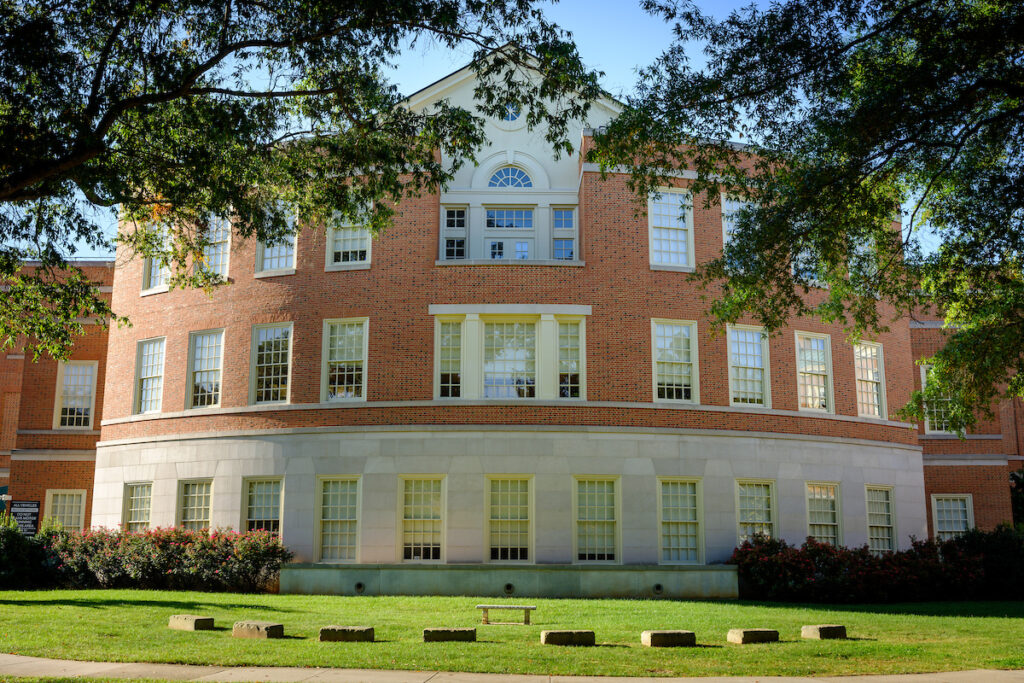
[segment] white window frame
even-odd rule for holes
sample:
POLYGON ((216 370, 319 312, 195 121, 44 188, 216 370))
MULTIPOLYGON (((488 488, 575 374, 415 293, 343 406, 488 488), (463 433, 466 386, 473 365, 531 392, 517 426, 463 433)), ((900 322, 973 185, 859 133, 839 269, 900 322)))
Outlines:
POLYGON ((465 316, 436 315, 434 325, 434 365, 433 369, 434 383, 434 399, 445 400, 461 400, 465 393, 465 368, 467 360, 467 350, 465 340, 465 316), (441 353, 442 349, 441 342, 443 324, 453 324, 459 326, 459 397, 447 397, 441 396, 441 353))
POLYGON ((890 550, 894 552, 898 549, 898 542, 896 510, 894 487, 890 485, 865 484, 865 491, 867 542, 870 550, 871 536, 871 527, 883 525, 871 525, 869 492, 873 490, 884 491, 888 492, 890 524, 892 540, 890 550))
POLYGON ((705 561, 705 528, 704 515, 703 482, 701 477, 657 477, 656 481, 657 489, 658 529, 658 564, 671 566, 682 565, 702 565, 705 561), (662 542, 664 525, 666 521, 664 518, 663 487, 665 483, 695 484, 697 537, 697 559, 691 562, 685 561, 671 561, 663 559, 665 549, 662 542))
POLYGON ((249 405, 284 405, 290 403, 294 376, 293 372, 294 358, 294 323, 290 322, 254 324, 251 328, 250 339, 249 380, 249 405), (288 364, 288 382, 285 400, 256 402, 256 366, 257 344, 257 330, 276 327, 289 327, 288 364))
MULTIPOLYGON (((146 296, 154 294, 163 293, 169 291, 169 280, 172 275, 170 265, 164 265, 158 262, 160 257, 146 256, 143 261, 141 289, 140 296, 146 296), (154 269, 159 269, 162 274, 160 284, 153 286, 149 284, 153 277, 154 269)), ((166 228, 159 228, 158 231, 161 241, 165 246, 168 239, 166 228)))
POLYGON ((485 476, 484 504, 485 516, 483 552, 483 562, 491 564, 529 565, 536 563, 535 550, 535 495, 534 476, 526 474, 494 474, 485 476), (528 537, 527 550, 528 556, 527 560, 491 559, 491 525, 493 521, 491 515, 491 485, 493 481, 506 481, 504 480, 527 481, 527 507, 528 521, 527 519, 528 537))
POLYGON ((320 403, 337 402, 365 402, 367 398, 367 378, 369 335, 369 317, 355 317, 348 318, 324 319, 322 330, 320 403), (331 399, 328 398, 329 373, 330 329, 331 324, 362 324, 362 375, 361 396, 355 397, 339 397, 331 399))
POLYGON ((694 215, 694 210, 691 192, 687 189, 671 187, 658 187, 656 192, 648 196, 647 205, 648 229, 649 263, 652 269, 677 269, 687 271, 692 270, 695 264, 694 215), (680 264, 666 263, 656 260, 654 244, 655 240, 654 233, 656 227, 654 223, 654 209, 655 201, 654 194, 660 195, 659 201, 664 201, 666 196, 679 196, 681 204, 687 206, 685 226, 687 246, 686 263, 680 264))
POLYGON ((201 410, 220 407, 222 403, 224 385, 223 378, 225 350, 225 328, 204 330, 189 332, 185 405, 185 410, 201 410), (198 336, 220 333, 220 356, 218 362, 218 380, 219 384, 218 399, 216 403, 204 406, 193 406, 193 395, 195 384, 195 343, 198 336))
POLYGON ((53 514, 53 497, 56 495, 77 495, 81 497, 81 503, 77 525, 72 525, 61 522, 64 529, 73 530, 85 531, 84 523, 88 499, 87 490, 83 489, 46 489, 45 496, 45 512, 44 519, 56 519, 53 514))
POLYGON ((344 223, 335 218, 328 229, 326 236, 325 263, 325 272, 331 272, 353 270, 364 270, 371 268, 372 258, 373 236, 365 226, 357 223, 344 223), (335 263, 333 259, 335 239, 339 231, 361 231, 365 233, 366 243, 366 259, 359 261, 352 261, 335 263))
POLYGON ((861 341, 860 343, 853 346, 854 354, 854 386, 855 400, 857 404, 858 416, 874 419, 887 419, 888 414, 887 410, 886 379, 884 357, 884 348, 881 343, 875 342, 861 341), (876 348, 878 352, 879 372, 880 376, 879 383, 879 415, 872 415, 861 412, 858 388, 857 385, 861 381, 857 376, 857 364, 856 357, 857 347, 871 347, 876 348))
POLYGON ((769 507, 771 531, 769 538, 780 538, 778 511, 778 498, 776 481, 771 479, 747 478, 736 478, 734 488, 735 501, 734 506, 736 517, 737 546, 745 540, 742 528, 743 522, 741 518, 740 495, 740 486, 744 484, 761 485, 767 485, 769 489, 770 502, 769 507))
POLYGON ((297 215, 292 215, 288 217, 288 221, 293 231, 288 237, 291 239, 292 249, 292 258, 291 265, 287 267, 271 269, 265 269, 263 265, 264 257, 264 250, 267 245, 263 240, 256 240, 255 270, 254 277, 258 278, 265 277, 273 277, 287 275, 292 275, 296 273, 298 254, 298 244, 297 215))
MULTIPOLYGON (((934 428, 931 424, 931 421, 928 416, 929 412, 926 400, 924 407, 924 434, 946 435, 955 434, 952 431, 934 428)), ((930 365, 920 365, 921 386, 921 390, 924 391, 926 387, 928 374, 932 366, 930 365)))
POLYGON ((211 220, 210 228, 212 233, 214 223, 222 221, 225 225, 228 239, 215 241, 204 247, 203 254, 204 261, 203 266, 208 272, 219 275, 223 280, 227 281, 230 271, 230 259, 233 231, 233 225, 229 217, 216 217, 211 220), (224 244, 224 258, 223 273, 218 273, 208 267, 207 260, 210 247, 224 244))
POLYGON ((208 524, 206 528, 213 529, 214 492, 214 478, 206 477, 197 478, 183 479, 178 481, 175 506, 175 526, 181 527, 184 523, 183 514, 184 510, 183 503, 184 489, 187 484, 196 484, 209 483, 209 495, 210 499, 207 511, 207 520, 208 524))
POLYGON ((359 562, 361 554, 361 538, 362 526, 361 522, 362 502, 362 477, 355 475, 350 476, 327 476, 317 477, 316 483, 315 516, 315 554, 316 562, 324 564, 354 564, 359 562), (327 482, 355 482, 356 508, 355 527, 355 545, 352 559, 323 559, 323 498, 324 486, 327 482))
MULTIPOLYGON (((938 527, 938 501, 941 499, 950 499, 963 500, 966 502, 967 524, 967 531, 976 527, 975 521, 973 501, 973 495, 969 493, 934 493, 930 495, 931 501, 932 525, 935 539, 941 542, 949 539, 940 538, 940 531, 938 527)), ((961 534, 957 534, 949 538, 954 538, 961 534)))
POLYGON ((580 475, 573 477, 572 498, 573 542, 572 556, 573 564, 586 565, 622 565, 622 512, 621 477, 617 475, 580 475), (579 517, 579 484, 586 481, 603 482, 611 481, 613 485, 615 524, 615 560, 579 560, 580 544, 579 526, 581 521, 579 517))
POLYGON ((82 430, 92 430, 95 424, 96 397, 98 384, 98 361, 82 360, 69 360, 67 361, 59 361, 57 370, 52 429, 57 430, 67 431, 82 430), (91 398, 89 409, 89 420, 87 425, 81 426, 61 426, 61 414, 64 406, 63 401, 64 394, 63 389, 64 375, 67 367, 76 365, 93 367, 92 375, 91 398))
POLYGON ((255 483, 265 483, 276 482, 280 485, 277 515, 278 529, 274 534, 280 538, 284 528, 284 503, 285 489, 283 476, 253 476, 243 477, 241 491, 240 522, 239 530, 243 532, 248 531, 249 515, 249 498, 250 486, 255 483))
POLYGON ((844 535, 841 494, 842 490, 840 482, 834 481, 805 481, 804 494, 806 518, 806 526, 807 536, 814 536, 811 532, 810 487, 815 486, 834 487, 835 493, 835 520, 836 536, 835 547, 839 547, 843 545, 844 535))
POLYGON ((154 414, 162 412, 162 397, 166 382, 166 368, 167 346, 166 337, 154 337, 138 340, 136 344, 135 371, 133 397, 133 414, 154 414), (142 379, 141 375, 142 365, 142 348, 145 343, 158 341, 162 341, 163 345, 160 376, 161 380, 159 405, 156 409, 143 412, 141 408, 142 396, 142 379))
POLYGON ((397 511, 398 531, 396 539, 396 546, 398 563, 405 564, 446 564, 448 542, 447 533, 448 510, 447 505, 447 477, 442 474, 411 474, 398 476, 398 490, 397 511), (404 495, 406 481, 440 481, 440 517, 438 521, 440 529, 440 557, 436 559, 404 559, 405 517, 404 495))
POLYGON ((122 529, 126 531, 131 531, 128 527, 131 522, 130 517, 131 512, 129 491, 132 487, 141 486, 150 486, 149 505, 149 512, 145 524, 145 529, 152 529, 152 511, 153 481, 131 481, 124 484, 122 498, 122 529))
POLYGON ((742 200, 722 192, 720 195, 720 204, 722 229, 723 251, 730 241, 731 241, 726 218, 731 213, 726 211, 727 203, 733 202, 743 205, 752 205, 755 203, 742 200))
POLYGON ((700 404, 700 389, 698 338, 697 321, 654 318, 651 321, 652 398, 655 403, 675 403, 700 404), (657 327, 659 325, 672 325, 689 327, 690 331, 691 399, 679 399, 659 398, 658 393, 658 362, 657 349, 657 327))
POLYGON ((726 356, 729 387, 729 396, 730 406, 752 409, 770 409, 772 404, 771 397, 771 366, 769 350, 769 337, 762 326, 736 324, 727 326, 726 339, 726 356), (731 334, 733 330, 753 331, 761 334, 763 365, 763 382, 764 386, 763 393, 763 402, 759 405, 734 401, 734 380, 732 370, 731 334))
POLYGON ((833 414, 835 409, 834 390, 834 369, 831 346, 831 338, 829 334, 800 331, 794 331, 794 363, 796 375, 797 399, 797 406, 799 411, 815 413, 833 414), (805 407, 800 405, 801 398, 800 391, 800 377, 801 373, 800 366, 800 338, 816 339, 824 341, 826 371, 825 380, 825 388, 826 408, 805 407))

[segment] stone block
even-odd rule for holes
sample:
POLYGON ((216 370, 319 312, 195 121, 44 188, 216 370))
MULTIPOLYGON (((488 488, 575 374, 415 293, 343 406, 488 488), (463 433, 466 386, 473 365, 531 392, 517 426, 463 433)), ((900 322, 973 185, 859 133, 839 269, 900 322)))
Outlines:
POLYGON ((444 642, 448 641, 465 642, 476 642, 476 628, 425 628, 423 631, 423 638, 424 642, 444 642))
POLYGON ((595 646, 595 633, 591 630, 547 630, 541 632, 541 643, 549 645, 582 646, 595 646))
POLYGON ((214 618, 202 616, 185 614, 173 615, 169 618, 168 629, 188 631, 211 630, 214 628, 214 618))
POLYGON ((728 642, 742 644, 772 642, 778 642, 779 638, 779 634, 777 630, 767 629, 731 629, 728 633, 727 638, 728 642))
POLYGON ((232 636, 238 638, 266 639, 273 638, 280 638, 284 637, 284 633, 283 624, 266 621, 240 621, 233 624, 232 636))
POLYGON ((846 627, 842 625, 804 625, 801 629, 801 637, 807 639, 817 639, 821 640, 828 639, 847 639, 846 627))
POLYGON ((374 628, 367 626, 344 626, 333 625, 322 627, 319 632, 319 642, 374 642, 374 628))
POLYGON ((695 632, 684 630, 649 630, 642 632, 641 639, 642 645, 648 647, 694 647, 696 644, 695 632))

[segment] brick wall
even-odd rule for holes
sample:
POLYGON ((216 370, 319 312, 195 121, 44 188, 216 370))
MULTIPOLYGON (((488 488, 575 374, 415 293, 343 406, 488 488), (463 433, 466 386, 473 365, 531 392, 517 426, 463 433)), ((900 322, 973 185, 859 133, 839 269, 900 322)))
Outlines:
POLYGON ((928 507, 928 523, 929 535, 934 534, 934 521, 931 506, 931 495, 936 494, 972 494, 975 524, 979 529, 990 530, 1001 523, 1010 521, 1010 490, 1008 482, 1009 469, 1005 466, 987 466, 983 465, 961 466, 950 465, 932 466, 925 465, 924 470, 924 477, 926 500, 928 507))

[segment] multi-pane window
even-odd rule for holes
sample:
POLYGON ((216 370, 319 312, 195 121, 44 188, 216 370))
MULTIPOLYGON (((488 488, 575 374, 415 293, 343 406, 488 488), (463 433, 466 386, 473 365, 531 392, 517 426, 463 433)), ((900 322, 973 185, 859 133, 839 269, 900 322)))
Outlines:
POLYGON ((58 390, 59 403, 58 407, 57 428, 90 428, 93 423, 97 364, 91 361, 85 362, 69 361, 61 364, 59 371, 60 382, 58 390))
POLYGON ((932 499, 935 536, 937 540, 944 541, 952 539, 963 534, 974 526, 972 496, 965 494, 955 495, 933 495, 932 499))
POLYGON ((288 400, 289 392, 291 324, 256 326, 253 332, 253 403, 283 402, 288 400))
POLYGON ((124 530, 131 532, 145 531, 149 528, 152 496, 152 483, 132 483, 125 486, 124 523, 124 530))
POLYGON ((730 241, 737 227, 738 215, 750 204, 733 198, 724 197, 721 204, 722 212, 723 236, 723 243, 726 244, 730 241))
POLYGON ((264 530, 276 534, 280 533, 281 501, 281 479, 269 479, 267 480, 251 480, 247 482, 246 511, 246 527, 247 531, 264 530))
POLYGON ((445 240, 445 260, 457 260, 466 258, 466 242, 465 238, 450 238, 445 240))
POLYGON ((529 561, 530 529, 529 479, 489 479, 489 535, 490 561, 529 561))
POLYGON ((830 342, 828 336, 797 333, 796 340, 798 403, 800 409, 823 411, 830 411, 831 373, 830 342))
POLYGON ((559 398, 579 398, 581 394, 580 368, 581 364, 581 347, 580 326, 579 322, 559 322, 559 398))
POLYGON ((325 400, 359 399, 364 398, 364 373, 366 346, 366 320, 327 322, 325 331, 327 352, 325 372, 326 376, 325 400))
POLYGON ((699 563, 701 558, 700 539, 699 481, 664 480, 659 482, 660 492, 661 525, 660 533, 661 563, 699 563))
POLYGON ((576 561, 615 561, 617 557, 617 530, 616 479, 578 479, 576 483, 577 487, 576 508, 576 561))
POLYGON ((872 553, 879 554, 888 551, 895 551, 895 527, 892 496, 892 489, 885 487, 866 487, 867 521, 869 547, 872 553))
POLYGON ((257 272, 281 270, 294 268, 295 262, 294 233, 282 236, 272 243, 261 244, 258 253, 257 272))
POLYGON ((729 366, 731 402, 735 405, 753 405, 769 407, 770 400, 767 371, 767 352, 764 332, 758 329, 730 327, 728 336, 729 350, 729 366))
POLYGON ((522 230, 532 229, 534 225, 532 209, 487 209, 486 214, 486 228, 492 230, 503 230, 507 229, 522 230))
POLYGON ((462 322, 440 322, 439 327, 439 339, 438 343, 439 363, 439 397, 444 398, 456 398, 461 396, 461 366, 462 322))
POLYGON ((490 241, 490 258, 493 260, 500 260, 504 258, 504 241, 490 241))
POLYGON ((574 260, 574 239, 559 239, 557 238, 553 240, 553 257, 557 260, 574 260))
POLYGON ((440 560, 442 556, 442 481, 438 479, 403 479, 402 526, 403 560, 440 560))
MULTIPOLYGON (((950 422, 950 411, 949 407, 951 400, 948 396, 943 396, 924 402, 925 433, 948 433, 953 431, 950 422)), ((922 378, 922 389, 927 386, 931 366, 922 366, 921 374, 922 378)))
POLYGON ((820 542, 839 546, 839 513, 838 488, 836 484, 807 482, 808 535, 820 542))
POLYGON ((884 394, 884 377, 882 347, 877 344, 863 343, 853 346, 855 366, 855 377, 858 414, 862 416, 885 418, 884 394))
POLYGON ((445 229, 461 230, 466 228, 466 208, 447 208, 445 211, 445 229))
POLYGON ((46 497, 45 516, 57 522, 66 530, 82 530, 84 523, 85 497, 87 493, 83 490, 47 490, 46 497))
POLYGON ((520 260, 524 260, 529 259, 529 242, 522 241, 518 241, 515 243, 516 247, 516 259, 520 260))
POLYGON ((368 229, 351 226, 342 226, 332 230, 330 265, 334 265, 354 263, 365 263, 370 260, 371 238, 368 229))
POLYGON ((321 561, 352 561, 356 560, 357 534, 357 525, 358 481, 354 479, 330 479, 321 481, 320 500, 320 522, 319 557, 321 561))
POLYGON ((231 224, 228 218, 215 218, 210 222, 208 238, 209 243, 203 248, 203 267, 208 273, 217 275, 223 278, 228 278, 229 251, 231 232, 231 224))
POLYGON ((574 229, 574 209, 555 209, 553 212, 553 229, 558 230, 570 230, 574 229))
POLYGON ((527 322, 487 322, 484 331, 484 360, 483 369, 485 398, 519 398, 535 396, 536 373, 536 337, 535 324, 527 322))
POLYGON ((157 412, 161 409, 165 338, 160 338, 141 341, 138 345, 136 370, 135 405, 137 413, 157 412))
POLYGON ((180 526, 186 529, 197 530, 210 528, 210 520, 212 481, 186 481, 180 483, 179 510, 178 515, 180 526))
POLYGON ((223 331, 208 332, 191 334, 190 382, 191 388, 190 406, 194 408, 215 406, 220 404, 223 339, 223 331))
POLYGON ((650 252, 651 263, 659 265, 686 266, 691 265, 691 226, 692 220, 690 203, 688 193, 668 190, 663 190, 657 199, 651 198, 649 202, 650 252))
POLYGON ((654 321, 653 326, 654 360, 655 370, 655 396, 657 400, 694 401, 696 397, 694 377, 695 373, 695 327, 694 323, 671 321, 654 321))
POLYGON ((773 486, 771 482, 764 482, 738 481, 738 525, 739 537, 741 541, 748 540, 758 534, 770 537, 774 536, 773 486))
MULTIPOLYGON (((145 258, 143 266, 143 281, 142 290, 150 290, 160 288, 164 288, 168 285, 171 273, 169 265, 165 261, 166 255, 157 254, 145 258)), ((161 246, 165 247, 168 240, 167 231, 161 227, 156 233, 157 239, 161 246)))
POLYGON ((493 173, 488 183, 488 187, 495 188, 532 188, 532 180, 528 174, 519 168, 511 166, 506 166, 499 169, 493 173))

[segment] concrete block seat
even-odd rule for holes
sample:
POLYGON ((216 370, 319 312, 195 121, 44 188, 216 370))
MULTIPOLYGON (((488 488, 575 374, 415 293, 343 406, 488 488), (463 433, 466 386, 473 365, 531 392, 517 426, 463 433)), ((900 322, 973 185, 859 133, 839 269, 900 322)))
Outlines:
POLYGON ((169 618, 168 629, 188 631, 211 630, 214 628, 214 617, 185 614, 173 615, 169 618))
POLYGON ((233 624, 232 636, 236 638, 261 639, 284 638, 284 629, 283 624, 267 621, 240 621, 233 624))
POLYGON ((817 639, 821 640, 830 639, 847 639, 846 627, 842 625, 804 625, 801 629, 801 636, 805 639, 817 639))
POLYGON ((536 606, 516 605, 493 605, 481 604, 476 606, 476 609, 482 610, 482 624, 517 624, 520 622, 493 622, 489 621, 489 610, 523 610, 523 619, 522 624, 526 625, 530 625, 530 612, 536 609, 536 606))
POLYGON ((578 646, 595 646, 595 633, 591 630, 546 630, 541 632, 541 643, 549 645, 578 646))
POLYGON ((648 630, 641 633, 641 642, 643 646, 650 647, 692 647, 696 646, 695 632, 684 630, 648 630))
POLYGON ((476 628, 425 628, 423 631, 423 642, 476 642, 476 628))
POLYGON ((743 644, 773 642, 779 642, 779 634, 777 630, 769 629, 758 628, 754 629, 732 629, 728 632, 727 637, 728 642, 739 644, 743 644))
POLYGON ((374 642, 375 635, 373 626, 347 626, 331 625, 320 628, 318 638, 320 642, 374 642))

